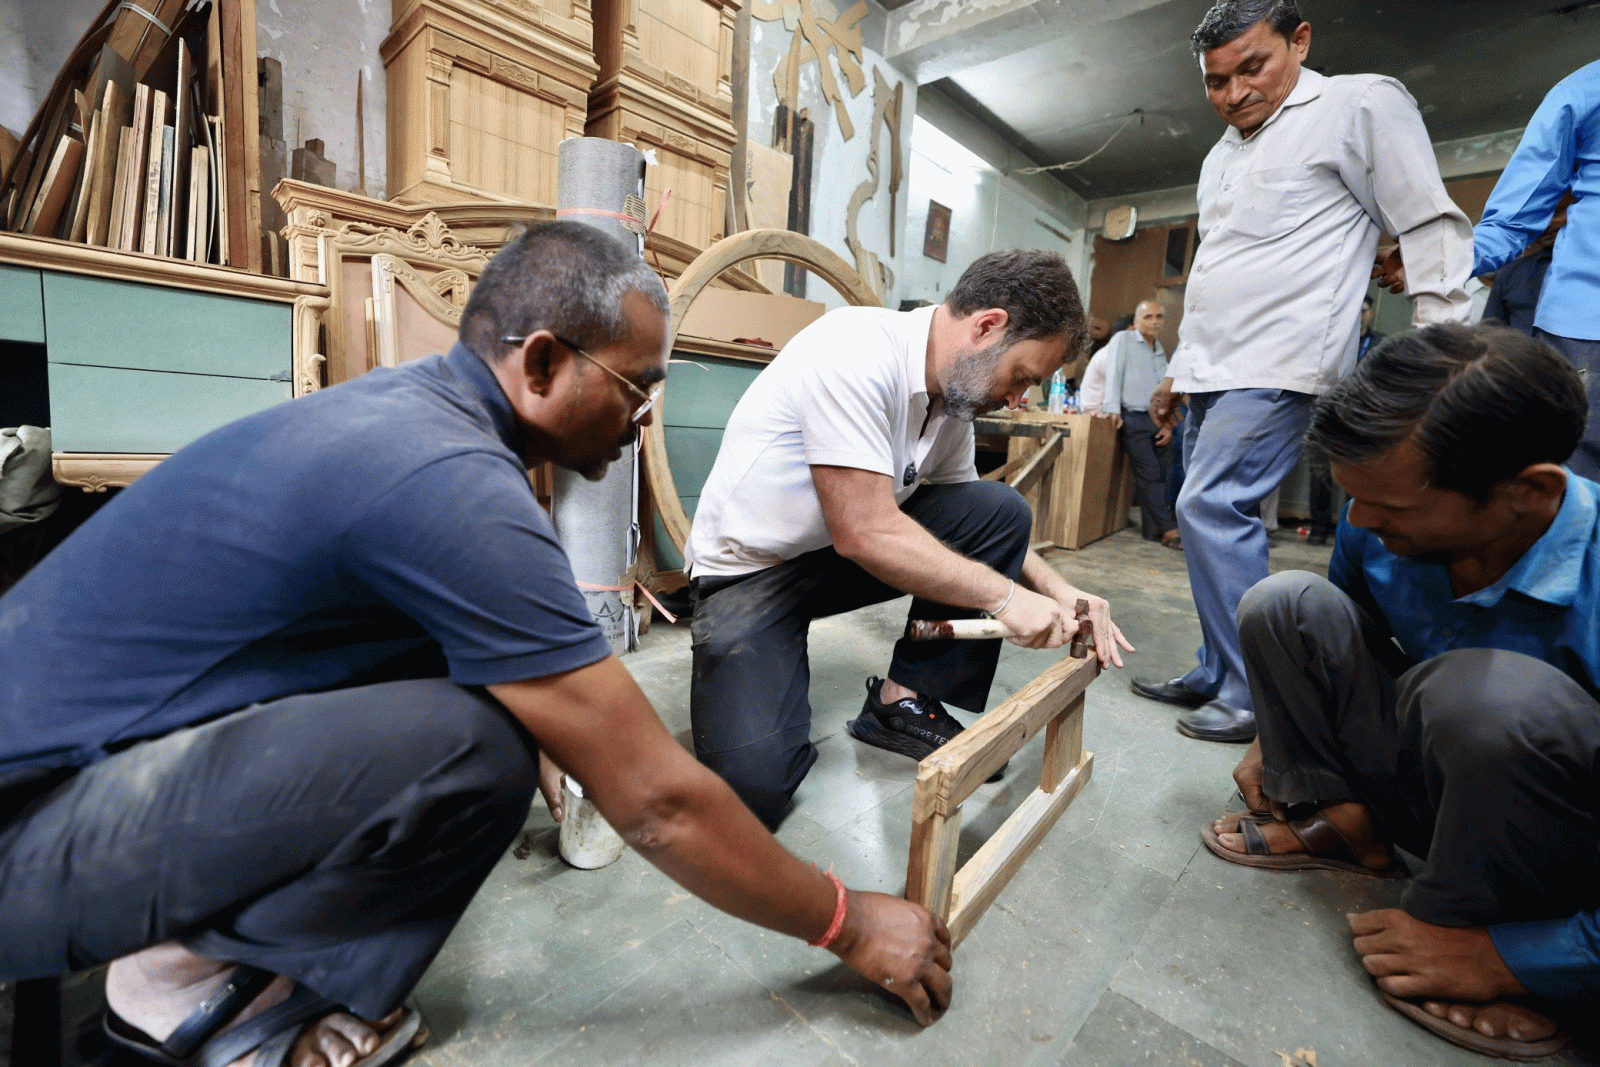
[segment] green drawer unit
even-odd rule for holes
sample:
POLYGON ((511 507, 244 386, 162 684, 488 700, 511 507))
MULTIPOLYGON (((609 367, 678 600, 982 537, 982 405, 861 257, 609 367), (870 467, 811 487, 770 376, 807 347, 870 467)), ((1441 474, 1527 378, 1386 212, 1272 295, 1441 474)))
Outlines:
POLYGON ((285 303, 88 276, 43 271, 44 312, 49 322, 48 357, 51 363, 290 381, 292 364, 292 307, 285 303))
POLYGON ((167 454, 218 427, 291 398, 291 382, 53 363, 49 366, 49 386, 52 417, 52 445, 55 452, 167 454))
MULTIPOLYGON (((692 520, 700 493, 718 453, 726 423, 738 401, 765 365, 675 351, 674 357, 696 364, 676 363, 670 366, 662 413, 665 444, 681 506, 692 520)), ((656 516, 656 542, 659 567, 672 570, 683 565, 680 556, 656 516)))
POLYGON ((46 342, 44 311, 40 270, 0 264, 0 340, 41 344, 46 342))

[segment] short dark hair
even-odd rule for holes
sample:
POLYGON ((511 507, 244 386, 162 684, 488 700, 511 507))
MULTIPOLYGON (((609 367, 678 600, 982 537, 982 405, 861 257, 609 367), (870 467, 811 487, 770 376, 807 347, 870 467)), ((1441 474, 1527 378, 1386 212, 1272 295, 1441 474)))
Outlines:
POLYGON ((1289 41, 1303 21, 1297 0, 1218 0, 1207 12, 1191 36, 1191 47, 1196 58, 1202 58, 1206 52, 1230 42, 1242 36, 1257 24, 1265 20, 1272 29, 1289 41))
POLYGON ((943 303, 958 319, 992 307, 1005 310, 1009 318, 1003 343, 1067 335, 1066 361, 1071 362, 1085 349, 1088 338, 1087 323, 1077 287, 1070 269, 1057 253, 1040 250, 1007 250, 988 253, 969 265, 943 303))
POLYGON ((501 339, 546 329, 585 348, 600 348, 626 341, 629 328, 622 300, 628 291, 640 292, 663 314, 671 314, 664 285, 637 253, 595 227, 565 219, 530 224, 495 256, 477 281, 462 316, 459 332, 461 342, 487 362, 494 362, 510 351, 501 339))
POLYGON ((1439 324, 1398 335, 1377 346, 1346 379, 1315 401, 1307 441, 1323 449, 1335 463, 1362 463, 1385 456, 1409 439, 1431 464, 1431 485, 1486 501, 1493 486, 1536 463, 1565 463, 1581 439, 1588 411, 1584 384, 1571 364, 1548 345, 1504 326, 1439 324))

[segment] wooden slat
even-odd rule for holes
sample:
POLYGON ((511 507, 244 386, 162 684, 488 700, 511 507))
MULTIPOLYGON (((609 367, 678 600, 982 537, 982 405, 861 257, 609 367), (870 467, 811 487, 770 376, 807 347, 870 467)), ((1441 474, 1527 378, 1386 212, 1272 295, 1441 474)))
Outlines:
POLYGON ((1043 476, 1051 470, 1060 453, 1065 434, 1057 431, 1049 437, 1037 453, 1029 460, 1027 464, 1009 483, 1017 492, 1026 496, 1037 484, 1043 476))
POLYGON ((959 944, 1036 847, 1091 776, 1093 755, 1085 752, 1080 762, 1053 793, 1035 791, 1026 798, 999 829, 954 876, 953 903, 947 922, 954 944, 959 944))
POLYGON ((935 814, 914 824, 909 856, 905 897, 923 906, 943 920, 950 914, 952 885, 955 874, 961 824, 960 811, 947 816, 935 814))
POLYGON ((993 417, 980 417, 973 421, 974 432, 978 434, 1000 434, 1010 436, 1020 436, 1044 439, 1056 432, 1070 433, 1065 426, 1009 418, 993 417))
POLYGON ((1084 698, 1081 694, 1063 713, 1052 719, 1047 726, 1041 772, 1040 791, 1052 793, 1078 763, 1082 753, 1082 729, 1084 698))
POLYGON ((291 303, 301 295, 327 297, 327 286, 183 261, 146 257, 137 253, 118 253, 105 249, 70 242, 0 233, 0 262, 94 276, 155 284, 210 293, 233 293, 257 299, 291 303))
POLYGON ((1092 656, 1081 660, 1064 657, 988 713, 950 742, 919 762, 913 819, 936 813, 949 816, 973 791, 1053 718, 1080 696, 1099 673, 1099 661, 1092 656))
POLYGON ((1003 481, 1008 479, 1025 465, 1030 457, 1026 456, 1020 456, 1016 458, 1008 460, 1004 465, 980 476, 980 480, 986 480, 1003 481))

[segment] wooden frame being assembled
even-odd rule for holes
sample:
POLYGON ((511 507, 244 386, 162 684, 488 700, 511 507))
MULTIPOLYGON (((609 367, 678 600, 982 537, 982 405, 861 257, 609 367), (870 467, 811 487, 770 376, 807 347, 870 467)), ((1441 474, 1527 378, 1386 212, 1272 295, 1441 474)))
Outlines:
POLYGON ((905 897, 928 908, 947 923, 954 943, 959 945, 1091 776, 1093 755, 1081 749, 1084 692, 1101 670, 1093 653, 1086 659, 1063 658, 950 742, 920 762, 915 786, 912 831, 905 897), (957 868, 962 803, 988 778, 1043 728, 1046 733, 1039 788, 1030 794, 966 863, 957 868))

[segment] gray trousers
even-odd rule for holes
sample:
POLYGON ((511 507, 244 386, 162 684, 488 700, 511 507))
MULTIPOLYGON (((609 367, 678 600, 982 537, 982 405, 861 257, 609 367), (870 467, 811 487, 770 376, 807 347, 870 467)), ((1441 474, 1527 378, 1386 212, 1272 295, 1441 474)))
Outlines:
POLYGON ((1589 417, 1583 437, 1566 465, 1577 474, 1592 480, 1600 480, 1600 341, 1561 337, 1535 327, 1534 336, 1563 354, 1583 376, 1588 400, 1589 417))
POLYGON ((208 958, 248 963, 291 978, 364 1017, 382 1018, 411 991, 524 821, 538 782, 536 752, 529 737, 493 698, 439 679, 426 678, 289 697, 139 743, 36 791, 19 787, 1 795, 0 826, 0 979, 47 977, 94 966, 173 939, 208 958))
MULTIPOLYGON (((696 581, 693 592, 691 718, 696 756, 724 779, 768 828, 776 828, 787 812, 790 799, 818 756, 810 737, 809 670, 806 639, 810 621, 905 595, 827 547, 748 575, 696 581)), ((1031 534, 1032 510, 1016 491, 997 481, 978 481, 949 485, 923 486, 901 509, 951 548, 1014 579, 1021 573, 1031 534)), ((999 641, 912 641, 899 640, 887 677, 916 691, 970 711, 983 711, 998 659, 999 641)), ((979 613, 915 598, 908 616, 914 619, 971 618, 979 613)))
POLYGON ((1458 649, 1413 666, 1393 644, 1384 625, 1327 580, 1305 572, 1282 572, 1255 585, 1240 603, 1239 629, 1256 710, 1267 795, 1280 803, 1316 805, 1358 800, 1370 808, 1380 836, 1426 861, 1403 895, 1403 909, 1425 922, 1454 927, 1565 917, 1600 906, 1600 703, 1560 669, 1520 653, 1491 649, 1458 649))

